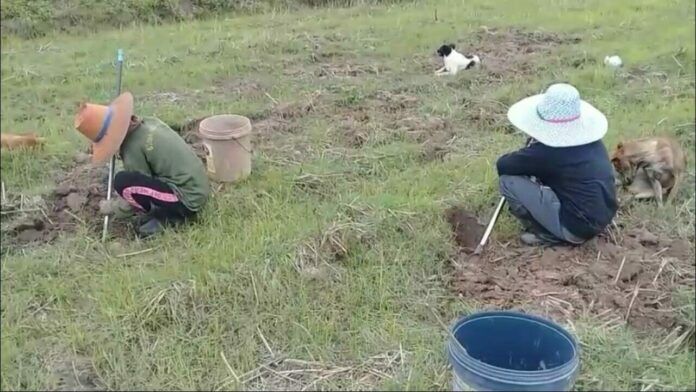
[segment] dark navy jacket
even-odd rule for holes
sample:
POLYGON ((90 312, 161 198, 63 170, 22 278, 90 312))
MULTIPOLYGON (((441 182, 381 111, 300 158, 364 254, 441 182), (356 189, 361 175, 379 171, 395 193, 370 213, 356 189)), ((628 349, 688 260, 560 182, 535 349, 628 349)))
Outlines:
POLYGON ((618 207, 613 171, 606 149, 601 141, 580 146, 560 148, 550 147, 536 141, 530 146, 503 156, 497 161, 498 175, 513 175, 534 176, 543 184, 551 188, 556 194, 561 203, 560 216, 561 224, 569 231, 582 239, 589 239, 600 233, 613 219, 618 207))

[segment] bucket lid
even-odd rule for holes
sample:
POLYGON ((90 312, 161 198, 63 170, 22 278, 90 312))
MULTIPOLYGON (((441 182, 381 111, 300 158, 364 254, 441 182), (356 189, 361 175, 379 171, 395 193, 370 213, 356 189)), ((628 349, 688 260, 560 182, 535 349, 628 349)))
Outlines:
POLYGON ((222 140, 237 139, 250 134, 252 128, 250 120, 245 116, 225 114, 208 117, 201 121, 199 125, 199 134, 204 138, 215 140, 222 140))

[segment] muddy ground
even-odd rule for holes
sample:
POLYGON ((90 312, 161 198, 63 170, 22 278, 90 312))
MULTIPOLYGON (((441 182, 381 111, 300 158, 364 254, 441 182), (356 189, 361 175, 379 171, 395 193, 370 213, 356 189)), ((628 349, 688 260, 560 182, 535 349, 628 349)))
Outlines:
POLYGON ((475 257, 470 250, 480 238, 483 228, 469 211, 454 208, 445 212, 453 231, 453 239, 462 250, 453 262, 454 274, 451 283, 452 289, 468 300, 474 300, 489 307, 529 309, 562 319, 576 319, 580 316, 596 317, 607 326, 627 324, 641 331, 651 331, 660 328, 672 331, 676 328, 689 328, 680 324, 677 305, 673 302, 673 288, 694 283, 694 250, 692 244, 684 240, 674 240, 653 234, 646 228, 611 229, 590 242, 578 247, 531 248, 522 246, 517 240, 502 244, 491 238, 483 255, 475 257))
MULTIPOLYGON (((51 243, 63 233, 73 233, 81 226, 86 226, 96 239, 101 237, 103 223, 103 215, 99 214, 99 201, 105 198, 107 186, 108 167, 93 167, 89 162, 89 154, 78 152, 72 169, 59 178, 57 184, 48 195, 29 197, 21 195, 8 194, 8 199, 2 206, 2 223, 3 251, 32 244, 51 243)), ((126 238, 132 235, 125 221, 119 220, 111 220, 109 227, 110 236, 126 238)))

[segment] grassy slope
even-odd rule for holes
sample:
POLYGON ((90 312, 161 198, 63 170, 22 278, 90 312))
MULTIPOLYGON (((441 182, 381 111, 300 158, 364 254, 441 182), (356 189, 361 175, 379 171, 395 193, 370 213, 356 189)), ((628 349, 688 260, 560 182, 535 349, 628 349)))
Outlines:
MULTIPOLYGON (((441 0, 408 7, 314 11, 295 14, 247 17, 113 32, 91 37, 62 36, 36 41, 3 40, 2 83, 2 131, 36 129, 53 141, 40 157, 2 154, 2 177, 11 190, 39 192, 47 188, 54 173, 83 142, 71 128, 74 103, 85 96, 103 102, 112 94, 113 68, 110 61, 117 47, 125 47, 128 63, 123 84, 137 96, 139 111, 173 121, 219 112, 259 113, 271 107, 267 96, 246 97, 212 88, 220 79, 252 79, 276 99, 289 102, 320 88, 333 99, 358 100, 376 91, 405 87, 420 98, 420 113, 435 113, 462 124, 452 159, 424 163, 418 159, 418 145, 403 138, 386 136, 378 130, 362 150, 338 150, 332 119, 318 113, 302 118, 300 132, 279 135, 260 150, 251 179, 217 195, 199 226, 162 237, 158 251, 125 259, 108 258, 92 232, 20 255, 2 257, 2 389, 46 388, 56 381, 48 375, 57 358, 82 357, 92 360, 102 381, 111 388, 184 389, 220 387, 230 374, 219 354, 222 350, 238 375, 259 366, 267 352, 257 330, 261 330, 273 349, 293 357, 337 364, 355 363, 389 350, 406 350, 406 360, 393 379, 373 387, 423 389, 449 387, 443 348, 445 334, 435 314, 447 323, 475 305, 451 296, 443 285, 451 247, 441 213, 448 203, 460 202, 485 216, 495 198, 495 172, 490 164, 499 153, 520 143, 519 137, 466 127, 466 114, 456 108, 463 98, 478 94, 507 103, 542 88, 552 80, 567 80, 579 86, 585 97, 606 112, 610 120, 609 146, 622 137, 686 130, 683 140, 693 149, 693 128, 677 127, 693 121, 694 35, 692 1, 645 0, 628 3, 598 1, 531 1, 505 2, 441 0), (585 41, 548 59, 548 70, 532 81, 520 76, 490 91, 469 91, 465 77, 436 81, 415 63, 442 41, 463 40, 481 25, 523 27, 579 33, 585 41), (317 78, 301 73, 288 76, 283 69, 309 67, 310 37, 354 62, 379 64, 386 72, 342 80, 317 78), (307 279, 292 266, 317 236, 334 236, 335 232, 350 249, 333 279, 307 279), (578 69, 563 65, 563 58, 583 52, 596 59, 616 50, 628 64, 647 65, 668 75, 667 82, 624 85, 599 65, 578 69), (293 182, 302 173, 339 175, 321 177, 312 191, 298 189, 293 182), (181 99, 173 103, 153 93, 176 92, 181 99), (683 69, 671 58, 682 47, 687 51, 679 56, 683 69), (440 23, 433 23, 433 5, 438 4, 440 23)), ((668 350, 655 338, 636 339, 630 331, 603 331, 590 320, 575 320, 576 330, 585 344, 580 388, 636 388, 653 383, 653 387, 694 388, 694 351, 668 350)), ((689 212, 685 218, 673 206, 666 212, 644 214, 675 236, 693 236, 693 192, 684 189, 680 200, 689 212)), ((319 385, 329 388, 358 382, 346 378, 319 385)), ((510 220, 504 219, 499 236, 514 234, 510 220)), ((155 245, 131 244, 135 250, 155 245)))

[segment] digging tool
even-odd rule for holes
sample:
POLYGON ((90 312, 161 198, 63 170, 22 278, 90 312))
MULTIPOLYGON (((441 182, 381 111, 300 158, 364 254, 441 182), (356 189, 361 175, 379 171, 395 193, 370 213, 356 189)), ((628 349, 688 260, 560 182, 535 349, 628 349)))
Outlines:
MULTIPOLYGON (((124 55, 122 49, 118 49, 117 54, 117 73, 116 90, 115 97, 119 96, 121 92, 122 78, 122 74, 124 55)), ((115 166, 115 156, 112 156, 109 163, 108 177, 107 192, 106 199, 110 201, 113 191, 113 181, 115 166)), ((109 215, 105 215, 104 220, 102 238, 102 242, 105 241, 108 233, 109 215)))
POLYGON ((496 222, 505 203, 505 197, 501 197, 501 198, 485 231, 480 242, 475 249, 474 254, 477 255, 481 254, 486 244, 496 222))

